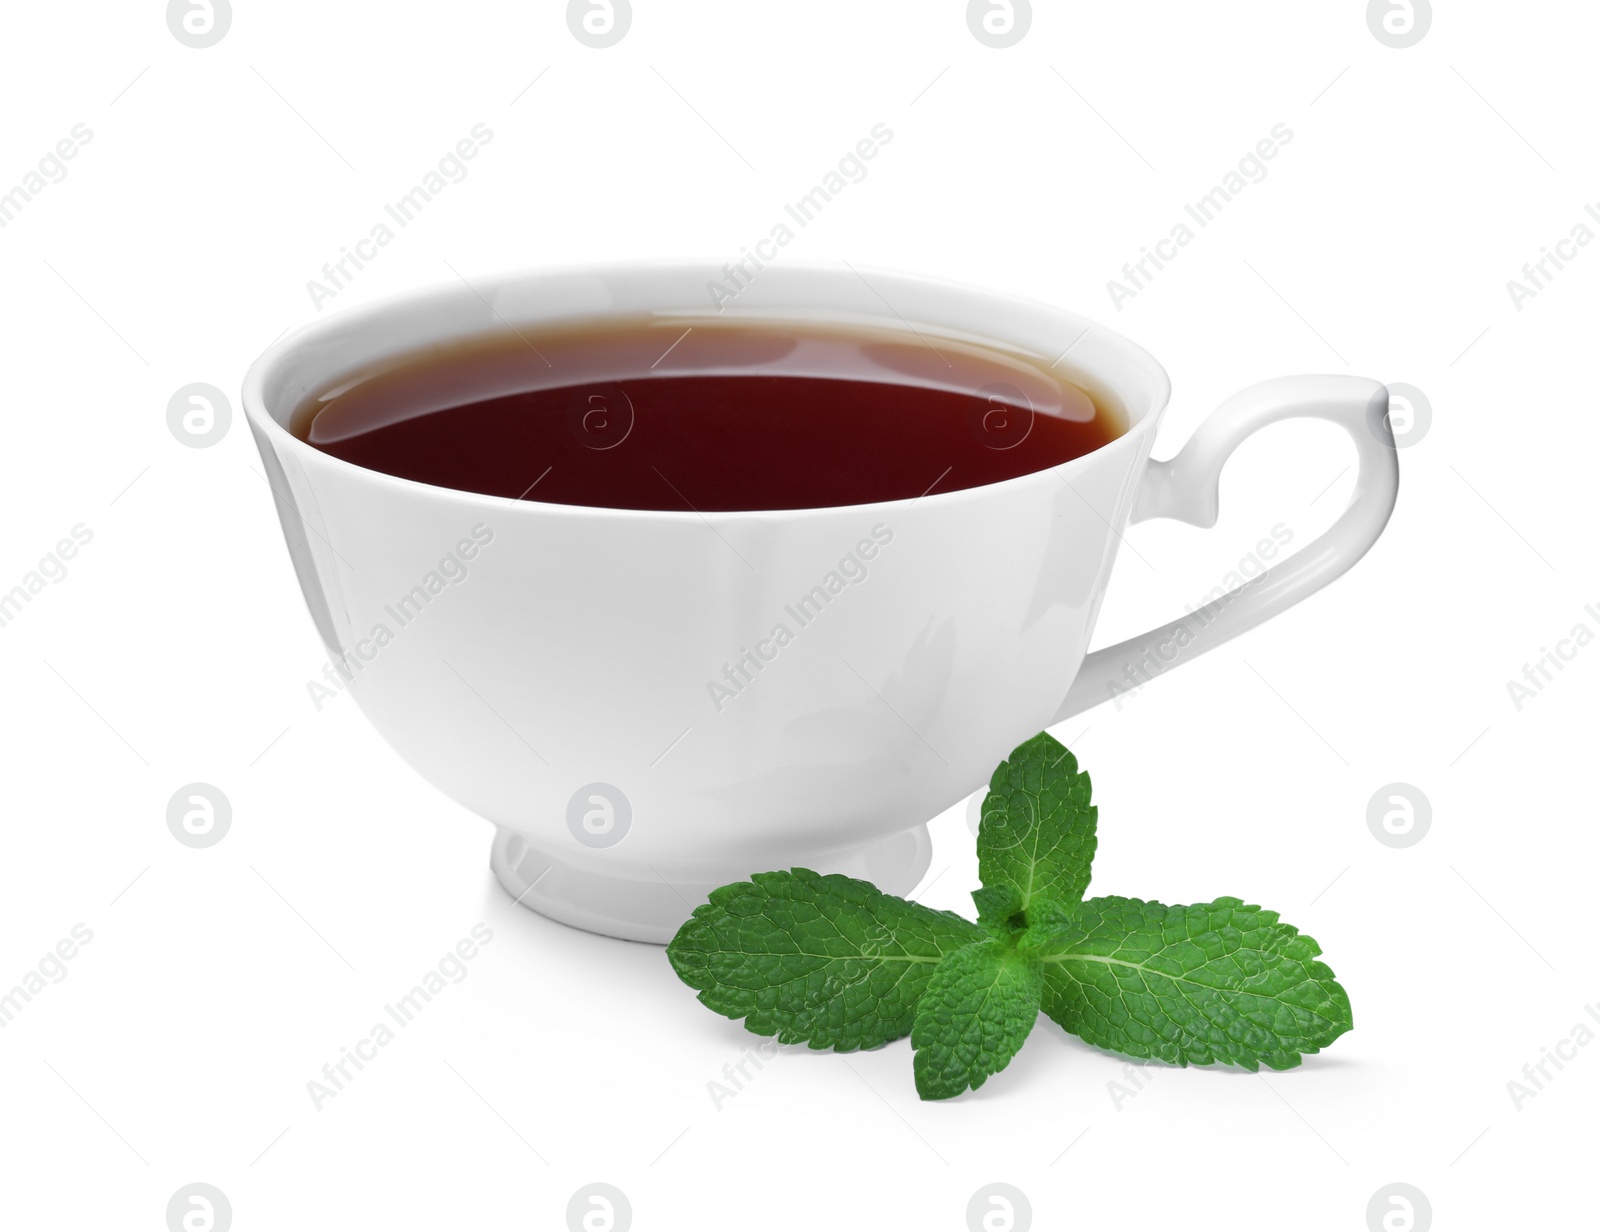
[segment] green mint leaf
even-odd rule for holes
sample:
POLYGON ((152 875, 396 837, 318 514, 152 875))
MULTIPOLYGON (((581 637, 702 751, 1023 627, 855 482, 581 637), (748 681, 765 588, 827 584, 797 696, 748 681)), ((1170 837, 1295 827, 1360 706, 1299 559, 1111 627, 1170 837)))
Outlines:
POLYGON ((700 1002, 758 1034, 775 1036, 782 1042, 846 1051, 879 1046, 911 1032, 917 1004, 942 958, 985 935, 980 927, 960 917, 884 894, 867 882, 796 868, 721 887, 685 922, 666 950, 678 977, 698 991, 700 1002))
POLYGON ((1021 892, 1013 885, 1002 883, 983 887, 971 893, 978 910, 978 923, 997 937, 1007 937, 1020 930, 1015 918, 1022 912, 1021 892))
POLYGON ((1019 953, 1014 947, 997 939, 986 939, 953 952, 940 962, 917 1008, 912 1032, 915 1084, 922 1099, 947 1099, 983 1085, 987 1077, 1002 1070, 1024 1043, 1038 1016, 1042 992, 1042 964, 1019 953))
POLYGON ((980 879, 985 887, 1008 883, 1018 889, 1022 912, 1048 901, 1070 905, 1080 901, 1089 883, 1096 842, 1096 808, 1091 803, 1091 783, 1070 752, 1047 733, 1040 733, 1014 750, 1010 758, 996 769, 983 805, 978 840, 980 879))
POLYGON ((1277 914, 1229 897, 1194 906, 1170 906, 1118 896, 1087 900, 1073 912, 1032 927, 1019 942, 1019 950, 1038 959, 1044 967, 1042 1009, 1061 1026, 1091 1044, 1136 1058, 1153 1058, 1181 1065, 1226 1062, 1254 1071, 1261 1064, 1281 1070, 1299 1065, 1302 1055, 1319 1051, 1352 1026, 1350 1002, 1311 938, 1280 922, 1277 914))

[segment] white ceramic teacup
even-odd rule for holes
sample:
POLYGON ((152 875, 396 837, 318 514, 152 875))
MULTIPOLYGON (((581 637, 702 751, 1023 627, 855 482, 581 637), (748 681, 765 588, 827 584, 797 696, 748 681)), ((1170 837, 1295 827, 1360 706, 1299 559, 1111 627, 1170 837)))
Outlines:
POLYGON ((286 429, 296 405, 354 370, 440 342, 604 316, 706 318, 710 265, 578 269, 448 286, 328 317, 277 342, 247 374, 242 399, 273 489, 292 558, 320 637, 368 717, 425 779, 496 826, 491 867, 517 901, 578 927, 627 938, 664 942, 712 887, 769 869, 801 866, 867 877, 889 892, 909 893, 929 866, 926 821, 971 793, 1022 739, 1231 638, 1310 594, 1353 565, 1380 534, 1395 501, 1399 473, 1382 384, 1343 375, 1270 380, 1229 399, 1170 462, 1149 461, 1170 382, 1152 356, 1110 331, 1053 308, 929 280, 805 267, 766 267, 723 310, 724 318, 851 323, 987 342, 1046 361, 1121 406, 1129 425, 1121 437, 1062 466, 986 486, 866 505, 758 512, 655 512, 550 504, 439 488, 360 468, 304 444, 286 429), (1238 444, 1262 425, 1299 416, 1344 426, 1359 452, 1359 477, 1349 506, 1331 529, 1239 590, 1146 635, 1090 654, 1087 647, 1124 527, 1154 516, 1214 525, 1221 468, 1238 444))

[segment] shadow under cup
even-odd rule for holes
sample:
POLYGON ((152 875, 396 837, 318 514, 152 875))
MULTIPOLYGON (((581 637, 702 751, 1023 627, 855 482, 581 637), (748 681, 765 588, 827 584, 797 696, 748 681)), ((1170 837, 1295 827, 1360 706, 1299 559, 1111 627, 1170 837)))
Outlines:
MULTIPOLYGON (((711 324, 706 305, 712 267, 678 266, 536 274, 413 294, 323 320, 277 343, 248 373, 243 400, 273 491, 291 557, 330 664, 309 687, 317 707, 348 690, 392 747, 436 788, 495 825, 491 867, 517 901, 570 924, 626 938, 664 942, 713 887, 770 869, 798 866, 865 877, 893 894, 913 890, 930 863, 925 822, 972 792, 1016 744, 1053 721, 1079 668, 1169 385, 1159 364, 1117 335, 1050 308, 913 278, 794 267, 764 269, 711 324), (525 342, 580 323, 645 322, 652 348, 699 322, 747 338, 770 337, 777 321, 815 340, 870 337, 895 343, 878 361, 928 367, 928 351, 958 360, 1004 351, 1027 373, 1059 373, 1111 418, 1096 446, 1062 463, 1019 469, 1015 452, 963 437, 966 457, 1011 453, 991 478, 949 490, 925 475, 939 448, 901 449, 902 466, 866 467, 830 487, 841 465, 802 458, 791 443, 770 449, 765 474, 722 502, 752 505, 744 491, 768 494, 761 507, 651 495, 626 508, 561 499, 593 488, 546 486, 562 462, 520 500, 509 484, 529 482, 515 464, 493 483, 424 482, 331 453, 295 411, 413 360, 479 347, 507 363, 527 363, 525 342), (871 499, 790 505, 796 492, 867 495, 871 499), (787 474, 808 486, 773 493, 787 474)), ((593 453, 574 408, 581 432, 558 443, 578 464, 593 453)), ((655 470, 670 455, 648 448, 638 459, 655 470)), ((1019 409, 1007 394, 989 409, 1019 409)), ((599 431, 617 431, 614 406, 599 431)))

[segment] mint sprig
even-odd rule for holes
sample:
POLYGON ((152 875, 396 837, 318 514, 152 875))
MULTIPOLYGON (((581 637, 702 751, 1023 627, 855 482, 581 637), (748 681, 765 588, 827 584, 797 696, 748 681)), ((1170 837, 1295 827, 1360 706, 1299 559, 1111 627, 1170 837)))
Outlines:
POLYGON ((888 895, 863 881, 801 869, 761 874, 713 892, 667 946, 672 967, 708 1007, 779 1041, 852 1052, 911 1035, 916 1088, 923 1099, 946 1099, 978 1087, 1009 1063, 1043 1011, 1068 1032, 1111 1052, 1180 1065, 1226 1063, 1249 1069, 1293 1067, 1352 1027, 1349 1000, 1312 940, 1264 910, 1230 897, 1192 907, 1115 897, 1084 899, 1098 838, 1090 780, 1063 745, 1043 732, 1017 748, 992 776, 979 829, 978 923, 888 895))
POLYGON ((985 935, 978 926, 950 912, 938 911, 883 893, 865 881, 797 869, 755 875, 751 880, 721 887, 686 921, 667 948, 668 957, 681 980, 698 990, 703 1004, 729 1018, 742 1019, 751 1032, 843 1052, 876 1047, 910 1033, 918 1003, 942 959, 985 935))
POLYGON ((1229 897, 1194 906, 1172 906, 1126 898, 1108 897, 1089 900, 1068 916, 1027 929, 1018 948, 1042 962, 1042 1009, 1064 1029, 1097 1046, 1133 1057, 1157 1059, 1180 1065, 1225 1062, 1253 1071, 1263 1064, 1279 1070, 1298 1066, 1302 1054, 1317 1052, 1352 1025, 1348 996, 1322 961, 1317 943, 1280 921, 1277 914, 1229 897))
POLYGON ((1088 886, 1097 842, 1097 810, 1091 803, 1091 783, 1088 774, 1079 772, 1075 757, 1049 734, 1041 733, 1015 749, 1010 758, 995 770, 982 809, 978 839, 979 877, 985 889, 1005 885, 1018 890, 1021 911, 1045 902, 1067 906, 1081 901, 1088 886))
POLYGON ((945 1099, 982 1085, 988 1076, 1003 1070, 1028 1037, 1041 1006, 1043 964, 1021 952, 1006 940, 988 939, 961 948, 940 961, 917 1007, 911 1038, 915 1050, 914 1073, 917 1090, 924 1099, 945 1099))

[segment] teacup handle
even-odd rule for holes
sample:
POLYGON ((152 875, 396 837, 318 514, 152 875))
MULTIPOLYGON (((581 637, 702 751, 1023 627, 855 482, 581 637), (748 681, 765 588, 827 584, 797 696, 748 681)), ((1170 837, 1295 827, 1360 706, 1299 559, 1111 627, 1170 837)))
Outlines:
POLYGON ((1359 469, 1351 501, 1334 525, 1310 544, 1229 593, 1178 620, 1112 646, 1088 653, 1053 723, 1060 722, 1222 644, 1299 602, 1348 570, 1374 544, 1391 514, 1398 491, 1398 459, 1388 418, 1388 389, 1375 381, 1349 376, 1296 376, 1267 381, 1240 392, 1219 406, 1173 459, 1148 463, 1129 523, 1167 517, 1205 528, 1214 526, 1218 516, 1220 473, 1241 441, 1267 425, 1290 418, 1321 418, 1342 426, 1357 448, 1359 469))

